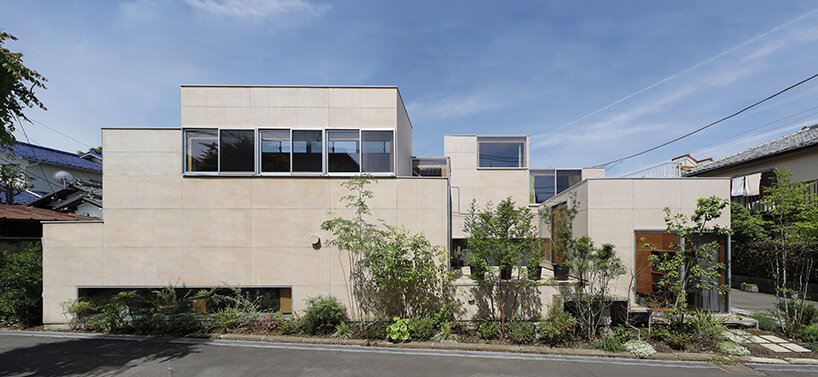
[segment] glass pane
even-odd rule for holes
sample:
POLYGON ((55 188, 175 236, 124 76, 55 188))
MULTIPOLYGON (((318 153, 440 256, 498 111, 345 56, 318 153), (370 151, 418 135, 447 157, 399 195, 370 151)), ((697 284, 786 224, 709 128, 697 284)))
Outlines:
POLYGON ((557 170, 557 194, 565 190, 571 186, 581 181, 581 170, 557 170))
POLYGON ((549 169, 545 170, 530 170, 530 203, 541 203, 554 196, 555 194, 555 174, 554 170, 549 169))
POLYGON ((417 159, 413 159, 413 176, 426 177, 444 177, 448 176, 447 165, 447 160, 444 158, 419 158, 417 159))
POLYGON ((255 144, 254 139, 254 130, 222 130, 220 144, 220 171, 225 172, 255 172, 254 148, 255 144))
POLYGON ((186 152, 185 165, 185 171, 190 172, 216 172, 218 169, 218 134, 216 130, 185 130, 185 148, 186 152))
POLYGON ((322 131, 292 130, 292 150, 293 148, 292 164, 294 172, 323 172, 322 151, 322 131))
POLYGON ((362 131, 361 134, 363 154, 363 167, 362 171, 367 172, 393 172, 393 152, 394 148, 392 131, 362 131))
POLYGON ((328 172, 360 172, 360 144, 358 131, 327 131, 328 172))
POLYGON ((290 172, 290 134, 289 130, 260 130, 261 148, 261 172, 290 172))
POLYGON ((513 168, 526 167, 526 143, 524 137, 478 137, 478 144, 479 167, 509 167, 513 168))

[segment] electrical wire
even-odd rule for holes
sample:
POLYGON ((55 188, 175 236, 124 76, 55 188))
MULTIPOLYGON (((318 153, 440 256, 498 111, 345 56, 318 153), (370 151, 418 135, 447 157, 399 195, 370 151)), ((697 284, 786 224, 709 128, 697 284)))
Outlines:
POLYGON ((663 147, 688 137, 725 121, 741 114, 792 89, 812 80, 818 76, 818 73, 811 76, 775 93, 740 110, 732 114, 699 128, 661 144, 645 150, 617 159, 601 164, 594 166, 597 167, 602 167, 606 168, 624 161, 647 153, 663 147))

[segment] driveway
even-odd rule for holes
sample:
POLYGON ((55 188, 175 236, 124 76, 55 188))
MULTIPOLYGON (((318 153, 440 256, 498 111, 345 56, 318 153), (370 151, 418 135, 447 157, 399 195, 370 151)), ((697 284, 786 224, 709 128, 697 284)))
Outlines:
MULTIPOLYGON (((727 373, 707 363, 670 362, 620 359, 570 357, 505 353, 487 353, 463 351, 389 349, 349 346, 337 346, 189 339, 129 338, 125 337, 97 338, 11 334, 0 332, 0 376, 18 376, 41 375, 56 376, 73 375, 162 376, 432 376, 552 376, 569 377, 610 376, 645 377, 649 376, 678 377, 694 375, 698 377, 728 377, 727 373)), ((805 376, 818 374, 818 367, 767 366, 763 373, 770 376, 805 376)))
MULTIPOLYGON (((765 312, 775 309, 776 305, 776 299, 775 295, 762 293, 754 293, 742 291, 738 289, 731 289, 732 310, 750 313, 765 312)), ((812 301, 807 301, 808 304, 811 304, 818 308, 818 302, 812 301)))

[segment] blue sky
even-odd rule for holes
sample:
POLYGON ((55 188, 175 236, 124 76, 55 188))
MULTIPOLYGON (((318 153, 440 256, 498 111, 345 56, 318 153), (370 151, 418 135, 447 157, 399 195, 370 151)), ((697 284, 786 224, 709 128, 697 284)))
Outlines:
MULTIPOLYGON (((180 84, 295 84, 398 85, 414 126, 414 154, 441 155, 443 134, 530 134, 532 167, 591 166, 651 147, 729 114, 818 71, 818 3, 806 1, 567 2, 385 1, 253 0, 0 1, 0 27, 21 39, 7 47, 24 53, 25 63, 48 77, 48 89, 40 94, 49 111, 29 111, 30 117, 88 145, 100 145, 100 126, 179 126, 180 84)), ((610 168, 611 176, 687 153, 700 157, 721 157, 795 131, 808 124, 818 123, 818 83, 818 79, 732 120, 677 143, 610 168)), ((25 127, 31 141, 67 150, 86 149, 84 145, 35 123, 25 127)))

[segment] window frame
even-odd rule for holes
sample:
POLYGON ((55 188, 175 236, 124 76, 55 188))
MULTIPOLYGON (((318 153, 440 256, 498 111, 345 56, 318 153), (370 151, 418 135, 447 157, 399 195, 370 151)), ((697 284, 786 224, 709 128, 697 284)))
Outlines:
POLYGON ((257 174, 259 170, 258 164, 259 160, 257 156, 259 147, 259 142, 258 135, 259 137, 258 129, 248 128, 219 128, 218 135, 219 154, 218 175, 223 176, 253 176, 257 174), (253 162, 254 166, 252 171, 230 171, 222 172, 221 165, 222 152, 221 145, 222 131, 253 131, 253 143, 254 155, 253 162))
POLYGON ((256 147, 258 152, 256 157, 257 159, 257 176, 291 176, 293 173, 293 163, 292 128, 257 128, 258 141, 256 147), (261 135, 261 131, 281 131, 283 130, 288 131, 289 153, 290 156, 289 161, 289 170, 286 172, 266 172, 262 171, 261 163, 262 153, 261 142, 262 144, 261 135))
POLYGON ((366 174, 373 177, 392 177, 397 176, 397 128, 367 128, 365 129, 359 129, 359 139, 361 151, 361 156, 360 171, 357 175, 366 174), (363 165, 364 156, 363 149, 363 141, 361 136, 364 131, 390 131, 392 135, 393 150, 391 152, 391 162, 392 172, 363 172, 363 165))
MULTIPOLYGON (((529 203, 530 206, 538 206, 543 203, 544 203, 552 198, 557 196, 561 193, 570 189, 573 185, 567 187, 565 190, 561 191, 558 190, 557 181, 558 172, 570 170, 571 171, 580 171, 580 180, 577 184, 583 181, 586 178, 583 178, 583 172, 581 168, 530 168, 528 173, 529 181, 531 177, 531 171, 542 171, 549 170, 553 171, 554 191, 554 195, 542 202, 538 203, 529 203)), ((531 191, 529 191, 529 200, 531 197, 531 191)), ((529 186, 529 190, 531 189, 529 186)))
POLYGON ((324 139, 325 141, 323 147, 324 171, 327 176, 338 177, 348 177, 357 176, 362 174, 363 160, 363 148, 361 140, 361 129, 330 128, 325 128, 323 134, 324 139), (328 133, 333 131, 341 131, 350 132, 357 131, 358 151, 359 157, 358 168, 359 166, 358 172, 329 172, 329 137, 328 133))
POLYGON ((327 174, 326 132, 326 128, 299 128, 297 129, 291 129, 290 136, 291 149, 290 172, 290 176, 323 176, 327 174), (293 137, 294 131, 318 131, 321 133, 322 143, 321 151, 322 157, 322 168, 320 172, 298 172, 294 171, 294 152, 293 137))
POLYGON ((529 144, 529 135, 477 135, 475 139, 475 157, 476 169, 481 170, 529 170, 530 151, 529 144), (480 138, 505 138, 509 139, 520 138, 524 138, 523 144, 525 148, 525 164, 521 167, 480 167, 480 138))
POLYGON ((221 147, 220 128, 191 127, 189 128, 183 128, 181 140, 182 144, 182 165, 181 167, 183 176, 216 176, 220 175, 220 161, 221 147), (186 131, 213 131, 216 130, 216 137, 218 153, 217 160, 217 171, 187 171, 187 154, 188 150, 187 143, 186 131))

